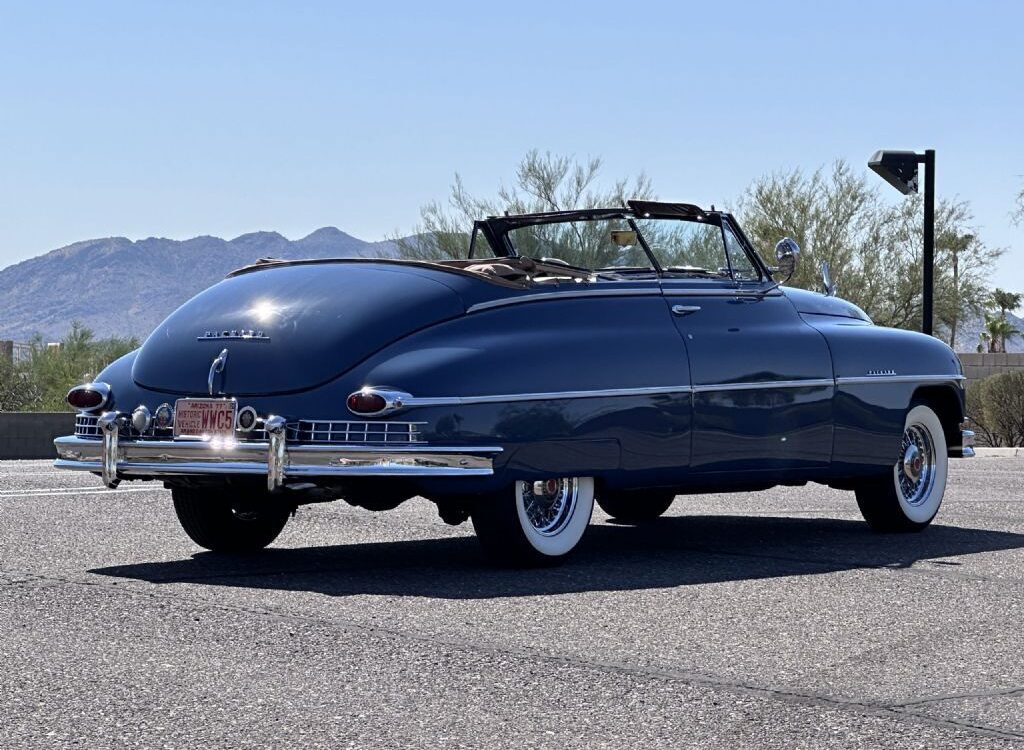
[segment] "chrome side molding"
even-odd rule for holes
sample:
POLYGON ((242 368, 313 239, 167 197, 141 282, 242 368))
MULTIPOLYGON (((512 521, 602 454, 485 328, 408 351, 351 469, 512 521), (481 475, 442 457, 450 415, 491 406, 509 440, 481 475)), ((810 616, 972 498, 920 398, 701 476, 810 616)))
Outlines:
MULTIPOLYGON (((509 402, 614 397, 648 396, 745 390, 760 390, 826 387, 859 384, 910 383, 953 383, 965 380, 963 375, 879 375, 830 378, 807 378, 803 379, 686 385, 568 391, 540 392, 470 396, 419 397, 402 393, 400 404, 402 408, 423 407, 444 407, 509 402)), ((377 393, 378 389, 368 388, 366 392, 377 393)))

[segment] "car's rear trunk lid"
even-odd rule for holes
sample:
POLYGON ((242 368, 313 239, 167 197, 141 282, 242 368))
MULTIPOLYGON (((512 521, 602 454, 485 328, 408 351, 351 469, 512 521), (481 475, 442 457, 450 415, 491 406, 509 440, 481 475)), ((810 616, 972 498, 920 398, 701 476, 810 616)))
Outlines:
POLYGON ((240 396, 301 391, 328 382, 384 346, 416 330, 464 313, 463 299, 433 271, 383 263, 283 265, 233 276, 202 292, 169 316, 146 340, 133 366, 133 379, 142 387, 183 394, 207 394, 212 363, 224 349, 228 351, 222 371, 214 373, 214 393, 240 396))

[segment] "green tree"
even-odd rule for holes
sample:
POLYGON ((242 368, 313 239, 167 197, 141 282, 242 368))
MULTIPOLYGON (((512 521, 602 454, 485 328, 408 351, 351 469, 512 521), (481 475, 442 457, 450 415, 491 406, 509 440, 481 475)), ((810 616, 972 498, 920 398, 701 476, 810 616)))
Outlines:
MULTIPOLYGON (((525 213, 623 205, 626 199, 652 199, 654 195, 648 177, 642 173, 632 179, 622 179, 602 188, 600 181, 602 160, 596 157, 583 162, 574 158, 531 149, 518 165, 511 185, 500 185, 494 197, 473 196, 467 189, 460 175, 456 174, 447 203, 432 202, 421 208, 421 220, 411 237, 394 239, 402 257, 420 260, 467 258, 470 239, 470 230, 474 221, 487 216, 505 213, 525 213)), ((552 239, 585 245, 589 240, 584 235, 552 239)), ((586 248, 579 248, 581 254, 587 254, 586 248)), ((571 228, 561 228, 565 232, 573 232, 571 228)))
POLYGON ((0 357, 0 412, 9 411, 20 411, 25 409, 27 405, 38 399, 38 393, 33 384, 26 377, 23 370, 5 357, 0 357))
POLYGON ((1007 313, 1021 306, 1023 295, 996 288, 990 294, 987 301, 990 308, 999 312, 995 315, 985 314, 985 326, 980 335, 978 351, 983 351, 986 347, 989 352, 1006 352, 1006 343, 1009 339, 1022 334, 1009 321, 1007 313))
POLYGON ((66 393, 72 386, 92 378, 111 362, 139 346, 138 339, 114 337, 97 340, 92 331, 76 321, 58 346, 50 347, 38 335, 31 343, 31 355, 28 360, 14 367, 15 376, 19 379, 21 396, 17 408, 29 411, 65 411, 69 409, 65 399, 66 393))
POLYGON ((1024 296, 1020 293, 1015 293, 997 288, 991 291, 990 299, 991 304, 994 308, 998 309, 1000 317, 1007 318, 1007 313, 1020 307, 1024 296))
MULTIPOLYGON (((801 245, 802 258, 791 284, 807 288, 820 288, 819 267, 826 260, 843 296, 864 309, 879 325, 920 329, 923 243, 922 201, 917 196, 891 205, 882 200, 879 189, 841 160, 827 170, 823 167, 809 174, 797 169, 756 179, 741 198, 738 212, 747 235, 763 253, 781 237, 790 235, 801 245)), ((936 207, 935 318, 948 330, 950 342, 964 316, 982 311, 987 297, 985 282, 1002 250, 987 247, 973 228, 969 205, 960 201, 941 200, 936 207)))
POLYGON ((997 374, 983 380, 982 398, 984 418, 987 427, 998 436, 1003 444, 1011 446, 1024 446, 1024 372, 1017 371, 997 374))
POLYGON ((986 344, 989 352, 996 353, 1006 351, 1006 342, 1013 337, 1022 333, 1010 323, 1007 318, 986 313, 984 330, 980 334, 981 343, 978 348, 979 352, 986 344))

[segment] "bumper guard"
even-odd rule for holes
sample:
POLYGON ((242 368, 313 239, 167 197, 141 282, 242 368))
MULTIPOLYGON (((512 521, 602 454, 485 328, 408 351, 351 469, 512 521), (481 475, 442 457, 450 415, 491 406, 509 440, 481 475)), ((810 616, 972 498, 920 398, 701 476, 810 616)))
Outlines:
POLYGON ((488 476, 493 474, 493 456, 502 452, 501 447, 439 447, 431 445, 343 445, 287 444, 284 418, 271 417, 266 420, 267 441, 137 440, 119 436, 120 414, 108 413, 98 419, 102 440, 65 436, 54 441, 58 456, 54 464, 57 468, 99 473, 107 487, 115 488, 123 478, 219 475, 265 475, 270 491, 282 488, 287 479, 306 479, 326 477, 437 477, 488 476))

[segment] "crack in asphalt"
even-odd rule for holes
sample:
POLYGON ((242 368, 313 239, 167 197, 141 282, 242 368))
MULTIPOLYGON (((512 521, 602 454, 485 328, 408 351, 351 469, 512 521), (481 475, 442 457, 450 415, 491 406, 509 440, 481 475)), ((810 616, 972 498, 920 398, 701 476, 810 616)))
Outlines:
POLYGON ((945 694, 926 698, 922 698, 900 703, 890 703, 885 705, 890 708, 899 709, 914 706, 956 700, 966 700, 976 698, 991 698, 1024 695, 1024 687, 1015 687, 986 691, 945 694))
MULTIPOLYGON (((866 702, 810 691, 760 685, 726 679, 709 673, 551 654, 525 647, 500 647, 484 643, 441 637, 423 632, 383 627, 345 620, 285 612, 269 608, 256 608, 211 601, 167 592, 149 591, 137 586, 56 576, 36 576, 9 582, 15 584, 91 586, 128 596, 156 598, 193 607, 247 614, 288 622, 318 625, 357 634, 366 634, 484 654, 525 659, 641 678, 679 682, 744 695, 814 707, 822 707, 852 712, 860 715, 907 720, 940 728, 953 729, 1014 742, 1024 742, 1024 731, 1009 730, 952 719, 941 719, 907 710, 911 706, 955 699, 956 695, 927 698, 895 704, 866 702)), ((1024 687, 1007 691, 993 691, 993 697, 1024 692, 1024 687)), ((986 697, 988 693, 966 693, 962 697, 986 697)), ((9 578, 20 575, 13 571, 0 571, 9 578)))

